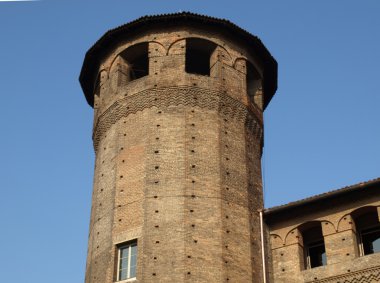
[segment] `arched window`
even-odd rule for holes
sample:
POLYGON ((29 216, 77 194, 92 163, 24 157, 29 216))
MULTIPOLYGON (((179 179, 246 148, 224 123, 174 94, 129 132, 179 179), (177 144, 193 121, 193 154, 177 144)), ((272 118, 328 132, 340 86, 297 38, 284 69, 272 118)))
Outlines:
POLYGON ((202 39, 196 38, 187 38, 186 41, 186 52, 185 71, 188 73, 210 76, 210 58, 216 47, 216 44, 210 41, 202 39))
POLYGON ((321 223, 317 221, 312 221, 314 222, 309 222, 304 224, 299 227, 303 239, 304 253, 305 265, 305 269, 309 269, 317 267, 326 265, 327 262, 324 239, 322 231, 321 223))
POLYGON ((140 43, 132 46, 123 51, 120 55, 123 60, 124 66, 121 68, 124 74, 122 74, 126 77, 126 81, 132 81, 148 75, 149 73, 149 67, 148 46, 148 42, 143 42, 145 43, 140 43))
POLYGON ((360 255, 362 256, 380 252, 380 226, 378 214, 376 207, 365 207, 354 211, 351 215, 355 222, 359 251, 360 255))
POLYGON ((253 64, 247 61, 247 67, 246 84, 247 92, 248 96, 252 99, 250 100, 253 101, 257 91, 258 91, 261 86, 261 79, 259 74, 253 64))

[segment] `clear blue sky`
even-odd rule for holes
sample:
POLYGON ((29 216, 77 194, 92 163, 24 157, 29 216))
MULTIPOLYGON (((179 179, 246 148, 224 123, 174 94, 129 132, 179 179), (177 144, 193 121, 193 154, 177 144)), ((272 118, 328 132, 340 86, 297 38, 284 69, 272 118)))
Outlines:
POLYGON ((184 11, 189 11, 228 19, 261 38, 279 64, 279 89, 265 113, 265 152, 263 160, 266 206, 273 206, 363 181, 380 176, 379 86, 380 76, 380 0, 335 1, 325 0, 210 1, 190 0, 184 1, 78 0, 72 1, 45 0, 36 2, 0 3, 0 91, 1 95, 0 128, 2 132, 0 142, 0 213, 1 217, 0 240, 0 282, 47 283, 83 283, 84 279, 94 160, 91 137, 92 125, 92 109, 87 105, 77 80, 85 52, 105 31, 144 15, 184 11))

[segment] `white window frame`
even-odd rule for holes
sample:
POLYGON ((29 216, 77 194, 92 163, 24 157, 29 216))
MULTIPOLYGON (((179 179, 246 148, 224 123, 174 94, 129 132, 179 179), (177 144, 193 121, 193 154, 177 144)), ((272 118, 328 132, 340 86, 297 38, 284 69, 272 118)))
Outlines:
POLYGON ((126 282, 135 281, 136 279, 136 277, 130 277, 131 267, 132 247, 134 245, 136 245, 136 258, 137 256, 137 240, 132 240, 134 241, 129 241, 128 243, 122 244, 117 246, 118 251, 117 260, 117 282, 126 282), (121 255, 121 251, 128 248, 128 259, 127 274, 127 278, 125 279, 121 279, 120 276, 121 255))

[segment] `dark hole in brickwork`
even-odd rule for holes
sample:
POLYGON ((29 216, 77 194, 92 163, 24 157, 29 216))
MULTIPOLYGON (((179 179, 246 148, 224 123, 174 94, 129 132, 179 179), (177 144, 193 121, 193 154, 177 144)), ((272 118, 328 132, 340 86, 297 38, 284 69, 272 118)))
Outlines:
POLYGON ((158 168, 159 170, 159 166, 155 166, 156 171, 158 168))
POLYGON ((195 138, 193 135, 192 137, 193 141, 195 138))
POLYGON ((191 258, 191 256, 189 255, 186 257, 191 258))
POLYGON ((195 211, 194 210, 190 210, 191 213, 195 211))
POLYGON ((157 150, 155 150, 156 155, 158 153, 160 152, 157 150))
POLYGON ((157 198, 157 196, 154 196, 154 198, 157 198))
POLYGON ((155 209, 155 213, 158 213, 160 211, 156 210, 155 209))
POLYGON ((156 244, 160 243, 160 241, 156 241, 156 244))
POLYGON ((196 166, 197 165, 192 165, 192 168, 195 168, 196 166))
POLYGON ((194 239, 194 243, 197 243, 199 241, 195 240, 194 239))
POLYGON ((160 127, 160 125, 158 124, 155 126, 160 127))
POLYGON ((188 275, 192 274, 190 273, 192 272, 187 272, 188 275))
POLYGON ((195 224, 190 225, 194 228, 195 226, 195 224))

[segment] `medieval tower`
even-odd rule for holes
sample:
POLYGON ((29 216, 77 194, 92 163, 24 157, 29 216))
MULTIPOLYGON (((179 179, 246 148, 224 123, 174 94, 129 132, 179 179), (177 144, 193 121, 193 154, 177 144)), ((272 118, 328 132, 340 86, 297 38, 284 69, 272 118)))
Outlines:
POLYGON ((189 13, 174 14, 144 17, 109 31, 87 52, 80 77, 80 81, 87 101, 94 109, 93 140, 96 157, 86 273, 86 283, 136 282, 146 283, 217 282, 263 282, 259 209, 263 208, 261 172, 261 159, 263 143, 263 112, 277 88, 277 63, 259 39, 228 21, 189 13))

